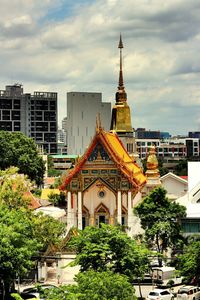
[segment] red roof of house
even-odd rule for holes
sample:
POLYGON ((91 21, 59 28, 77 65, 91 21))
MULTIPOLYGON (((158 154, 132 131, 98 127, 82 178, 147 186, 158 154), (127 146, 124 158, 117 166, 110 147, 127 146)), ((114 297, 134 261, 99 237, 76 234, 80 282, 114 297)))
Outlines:
POLYGON ((188 176, 178 176, 181 177, 183 179, 188 180, 188 176))
POLYGON ((55 182, 55 177, 48 177, 46 178, 45 179, 45 184, 49 185, 53 185, 55 182))
POLYGON ((28 191, 24 193, 24 197, 28 198, 30 201, 29 205, 27 206, 31 209, 36 209, 40 207, 41 207, 41 205, 38 199, 34 197, 32 193, 29 191, 28 191))

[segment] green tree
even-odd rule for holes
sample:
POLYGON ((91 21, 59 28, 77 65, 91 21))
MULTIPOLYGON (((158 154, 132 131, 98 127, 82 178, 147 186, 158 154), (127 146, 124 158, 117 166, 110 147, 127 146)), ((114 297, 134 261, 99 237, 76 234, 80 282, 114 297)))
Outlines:
POLYGON ((0 169, 4 170, 10 166, 14 166, 19 168, 19 173, 27 174, 31 181, 35 181, 37 185, 41 185, 43 182, 43 178, 45 170, 45 164, 41 156, 39 156, 36 145, 33 139, 27 137, 23 134, 19 132, 14 132, 0 131, 0 169))
POLYGON ((28 209, 28 203, 26 198, 24 198, 24 194, 27 190, 29 186, 29 182, 27 182, 23 176, 19 176, 16 172, 16 168, 11 168, 11 169, 0 172, 0 253, 0 273, 5 285, 5 288, 7 295, 10 290, 13 281, 16 277, 16 275, 21 276, 29 270, 33 264, 33 260, 32 257, 40 252, 38 251, 45 251, 50 244, 58 245, 62 238, 64 233, 65 225, 51 217, 40 214, 35 214, 32 210, 28 209))
POLYGON ((70 300, 76 299, 85 300, 91 299, 96 300, 136 300, 135 291, 132 285, 128 280, 126 276, 114 273, 110 271, 102 272, 98 272, 90 270, 86 272, 80 273, 75 277, 76 285, 66 286, 62 286, 59 290, 57 289, 48 293, 48 300, 59 300, 63 299, 70 300))
POLYGON ((121 227, 117 226, 116 227, 108 225, 102 224, 101 228, 87 226, 84 230, 80 232, 78 236, 72 238, 71 246, 76 248, 77 254, 75 261, 75 264, 79 264, 81 268, 81 272, 90 270, 99 271, 106 271, 110 270, 114 272, 126 275, 132 280, 133 278, 142 277, 148 269, 149 265, 148 255, 149 253, 147 249, 141 245, 137 245, 135 241, 129 237, 128 237, 126 233, 121 230, 121 227))
POLYGON ((64 192, 59 193, 61 194, 50 193, 48 196, 48 198, 49 202, 50 202, 55 206, 66 206, 66 203, 65 196, 64 192))
POLYGON ((180 219, 186 216, 186 208, 176 203, 169 200, 166 196, 166 191, 163 187, 158 187, 152 191, 149 195, 144 198, 142 202, 138 204, 134 211, 139 217, 141 221, 141 225, 145 232, 145 238, 148 245, 149 246, 154 249, 156 247, 157 252, 162 254, 169 246, 174 247, 181 243, 182 240, 180 219))
POLYGON ((179 257, 179 265, 180 275, 184 277, 186 277, 185 278, 187 282, 198 283, 199 285, 200 281, 200 241, 199 240, 195 241, 194 241, 184 247, 183 255, 182 253, 179 257))
POLYGON ((29 218, 26 213, 25 208, 11 209, 4 204, 0 204, 0 241, 1 239, 0 248, 0 272, 4 281, 6 294, 9 292, 13 281, 16 277, 16 275, 22 275, 26 273, 28 269, 32 266, 32 257, 42 246, 36 238, 31 234, 32 230, 32 226, 29 218))
POLYGON ((187 176, 188 172, 187 174, 188 169, 187 171, 188 167, 187 166, 188 162, 187 159, 182 159, 181 161, 180 159, 175 167, 174 171, 176 175, 181 176, 181 175, 184 176, 184 175, 187 176))
POLYGON ((18 169, 14 167, 9 168, 4 171, 0 171, 0 204, 5 204, 10 208, 24 207, 28 207, 28 205, 30 201, 27 197, 26 194, 30 189, 31 188, 31 184, 29 180, 28 180, 26 176, 22 176, 18 173, 18 169))
POLYGON ((48 169, 48 176, 51 177, 57 177, 61 175, 62 173, 62 171, 60 170, 55 169, 54 166, 53 159, 49 154, 48 157, 48 161, 47 159, 48 169))
POLYGON ((3 203, 0 207, 0 241, 1 239, 0 248, 0 271, 6 287, 7 294, 13 281, 16 277, 16 275, 23 276, 33 265, 34 261, 31 257, 42 255, 41 251, 44 252, 50 244, 57 245, 61 242, 64 231, 64 225, 60 222, 48 216, 36 215, 31 211, 24 208, 15 208, 11 209, 3 203))
POLYGON ((66 224, 63 223, 51 217, 40 212, 41 213, 33 214, 35 213, 30 213, 29 217, 32 224, 31 233, 37 240, 39 242, 42 244, 40 251, 44 252, 46 251, 48 246, 50 245, 54 245, 55 246, 59 249, 59 244, 60 246, 62 239, 63 241, 63 236, 65 232, 66 228, 66 224))

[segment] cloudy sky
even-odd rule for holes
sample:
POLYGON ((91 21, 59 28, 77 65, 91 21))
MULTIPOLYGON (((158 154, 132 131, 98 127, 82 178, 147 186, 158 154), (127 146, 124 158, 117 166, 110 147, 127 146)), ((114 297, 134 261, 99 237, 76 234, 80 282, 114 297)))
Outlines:
POLYGON ((118 79, 119 61, 118 41, 120 32, 123 38, 124 47, 123 52, 123 65, 125 86, 132 115, 132 127, 145 127, 146 129, 168 131, 172 134, 185 134, 189 131, 200 131, 200 0, 69 0, 0 0, 1 13, 0 24, 0 89, 4 89, 7 84, 22 83, 24 87, 24 92, 29 93, 36 91, 49 91, 58 92, 59 123, 66 115, 66 92, 75 91, 102 92, 104 101, 114 102, 118 79))

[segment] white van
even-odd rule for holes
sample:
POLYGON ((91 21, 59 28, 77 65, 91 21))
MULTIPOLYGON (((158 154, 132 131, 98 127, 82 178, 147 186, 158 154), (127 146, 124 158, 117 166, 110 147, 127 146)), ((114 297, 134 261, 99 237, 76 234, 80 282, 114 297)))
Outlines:
POLYGON ((178 291, 177 296, 177 300, 196 300, 200 299, 200 292, 199 287, 195 286, 185 286, 181 287, 178 291))
POLYGON ((167 284, 169 280, 173 280, 174 282, 174 284, 180 284, 182 282, 182 278, 176 276, 176 269, 174 267, 170 267, 166 266, 164 267, 156 267, 152 268, 152 269, 151 273, 153 282, 160 284, 167 284))

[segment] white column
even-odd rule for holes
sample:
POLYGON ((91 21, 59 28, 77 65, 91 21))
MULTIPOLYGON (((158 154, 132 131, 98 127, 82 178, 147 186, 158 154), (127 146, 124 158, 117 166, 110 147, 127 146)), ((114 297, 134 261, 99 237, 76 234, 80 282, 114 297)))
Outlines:
POLYGON ((78 193, 78 229, 82 230, 82 193, 80 190, 78 193))
POLYGON ((117 222, 120 224, 122 224, 122 202, 121 191, 118 191, 117 196, 117 222))
POLYGON ((132 205, 131 201, 132 203, 131 198, 131 191, 128 191, 128 196, 127 194, 128 200, 128 225, 127 223, 128 227, 131 227, 132 223, 132 207, 131 203, 132 205))
POLYGON ((77 217, 78 202, 78 195, 74 193, 74 212, 73 210, 74 218, 74 226, 77 227, 78 218, 77 217))
POLYGON ((71 227, 74 227, 75 225, 75 221, 74 223, 75 219, 75 215, 74 211, 75 211, 74 207, 75 203, 74 205, 75 201, 75 193, 71 193, 71 227))
POLYGON ((71 211, 71 193, 72 192, 68 191, 67 196, 67 225, 68 231, 71 227, 71 219, 72 215, 71 217, 72 212, 71 211))

